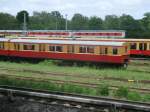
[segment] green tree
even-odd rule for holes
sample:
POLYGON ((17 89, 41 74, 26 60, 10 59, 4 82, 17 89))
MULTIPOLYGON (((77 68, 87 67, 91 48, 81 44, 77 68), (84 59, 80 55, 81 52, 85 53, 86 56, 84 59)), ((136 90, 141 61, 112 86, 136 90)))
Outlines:
POLYGON ((65 28, 65 20, 61 14, 57 11, 52 11, 51 13, 44 11, 40 12, 35 12, 34 11, 33 16, 30 17, 30 29, 37 29, 41 30, 39 29, 43 30, 41 29, 46 30, 57 30, 55 29, 60 30, 64 30, 65 28))
POLYGON ((144 18, 142 19, 142 23, 145 27, 144 26, 145 30, 150 30, 150 12, 144 14, 144 18))
POLYGON ((41 11, 43 12, 33 12, 33 16, 30 17, 30 29, 43 30, 55 29, 54 25, 55 27, 55 20, 51 14, 45 11, 41 11))
POLYGON ((13 30, 18 29, 18 25, 16 20, 15 17, 7 13, 0 13, 0 30, 10 30, 15 29, 13 30))
POLYGON ((17 19, 19 23, 23 23, 24 21, 24 13, 26 17, 26 22, 29 22, 29 15, 27 11, 23 10, 23 11, 18 12, 16 18, 17 19))
POLYGON ((86 17, 80 14, 74 14, 74 15, 71 21, 71 29, 74 30, 88 30, 88 17, 86 17))
POLYGON ((105 29, 111 30, 110 29, 112 30, 117 29, 119 29, 119 18, 115 15, 107 15, 105 18, 104 25, 105 29))
POLYGON ((134 19, 133 17, 129 15, 123 14, 119 19, 120 29, 126 30, 126 36, 129 38, 137 38, 135 37, 139 35, 137 35, 138 33, 136 32, 140 32, 142 28, 140 22, 139 21, 134 19))
POLYGON ((95 17, 91 17, 89 20, 89 29, 92 30, 98 30, 103 29, 103 20, 101 18, 94 16, 95 17))
POLYGON ((133 17, 132 16, 123 14, 120 18, 120 28, 121 28, 125 30, 130 30, 135 29, 135 21, 133 17))
POLYGON ((53 11, 52 10, 51 15, 58 18, 62 18, 62 16, 60 12, 58 11, 53 11))

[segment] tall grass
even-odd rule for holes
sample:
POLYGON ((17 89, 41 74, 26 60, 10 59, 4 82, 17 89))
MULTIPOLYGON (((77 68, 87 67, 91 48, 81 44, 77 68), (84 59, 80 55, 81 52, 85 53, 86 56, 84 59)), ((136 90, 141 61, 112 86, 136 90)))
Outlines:
POLYGON ((109 68, 100 67, 97 69, 96 67, 92 67, 86 66, 87 65, 80 67, 82 66, 60 66, 59 61, 56 61, 46 60, 37 64, 33 64, 25 62, 21 63, 17 63, 13 62, 14 63, 6 62, 0 62, 0 67, 10 68, 25 69, 40 71, 47 72, 65 73, 70 74, 78 74, 88 76, 103 76, 124 78, 128 79, 137 80, 146 80, 150 79, 150 73, 142 72, 131 71, 127 69, 128 70, 113 68, 109 67, 109 68))
MULTIPOLYGON (((113 77, 129 79, 136 80, 149 80, 150 78, 150 74, 145 72, 139 72, 122 69, 107 67, 101 66, 97 68, 96 66, 92 65, 86 65, 82 64, 78 66, 71 63, 70 62, 68 67, 67 64, 62 65, 62 61, 50 60, 46 60, 35 64, 26 62, 20 62, 18 63, 14 62, 0 61, 0 69, 3 68, 12 68, 20 70, 21 69, 31 70, 43 72, 49 72, 54 73, 52 72, 58 73, 71 74, 76 75, 87 76, 100 77, 98 76, 107 77, 113 77)), ((147 101, 150 102, 150 95, 142 95, 138 93, 131 93, 130 91, 126 92, 129 94, 123 95, 122 95, 124 91, 123 92, 119 92, 122 90, 118 90, 118 94, 113 94, 116 93, 117 93, 117 91, 113 91, 113 92, 109 90, 109 86, 107 85, 114 85, 120 83, 118 84, 123 85, 123 83, 121 82, 112 82, 102 81, 100 82, 105 84, 96 89, 87 88, 66 83, 67 84, 58 85, 58 84, 42 82, 36 82, 19 80, 6 78, 5 77, 2 79, 0 79, 0 84, 3 85, 9 85, 23 87, 27 87, 37 89, 42 89, 52 91, 59 91, 75 93, 82 94, 90 95, 107 96, 116 96, 128 99, 133 100, 147 101), (135 98, 139 96, 140 100, 135 98)), ((23 73, 19 72, 15 74, 18 76, 22 76, 27 75, 25 76, 34 75, 27 73, 23 73)), ((58 77, 61 78, 64 80, 69 80, 65 78, 67 77, 58 77)), ((89 79, 89 82, 94 81, 91 79, 89 79)), ((125 84, 128 86, 131 84, 125 84)), ((0 71, 1 74, 3 72, 1 71, 0 71)), ((77 79, 80 80, 82 79, 77 79)))
POLYGON ((0 85, 7 85, 12 86, 23 87, 27 88, 36 89, 52 91, 56 91, 65 92, 81 94, 93 96, 98 96, 96 95, 101 96, 101 95, 103 96, 107 96, 112 97, 117 95, 117 97, 120 97, 125 98, 129 100, 137 101, 141 101, 150 102, 150 95, 140 95, 140 94, 136 92, 132 92, 126 91, 127 90, 123 87, 117 90, 118 91, 114 91, 111 93, 117 93, 117 92, 120 94, 112 94, 112 96, 109 95, 110 91, 111 92, 108 88, 109 88, 108 85, 104 85, 99 88, 95 89, 86 87, 78 86, 68 83, 64 84, 56 84, 49 82, 40 82, 25 80, 18 80, 14 78, 2 77, 4 78, 0 78, 0 85))

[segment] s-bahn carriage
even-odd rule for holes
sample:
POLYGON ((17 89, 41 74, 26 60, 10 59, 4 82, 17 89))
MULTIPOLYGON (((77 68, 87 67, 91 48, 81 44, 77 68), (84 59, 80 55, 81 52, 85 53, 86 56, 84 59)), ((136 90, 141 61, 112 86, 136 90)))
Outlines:
POLYGON ((0 38, 0 56, 7 56, 8 55, 9 45, 9 39, 4 38, 0 38))
POLYGON ((23 31, 21 30, 0 30, 0 34, 2 34, 6 36, 13 36, 11 35, 16 36, 21 36, 23 31))
POLYGON ((32 36, 30 37, 35 36, 39 36, 46 37, 44 36, 51 37, 58 37, 56 38, 60 37, 58 38, 63 37, 69 37, 70 36, 70 32, 69 31, 59 30, 29 30, 27 33, 27 34, 29 37, 32 36))
POLYGON ((130 47, 130 54, 133 55, 146 56, 150 56, 150 39, 130 39, 126 41, 129 43, 130 47))
POLYGON ((9 55, 19 57, 38 58, 58 59, 65 60, 82 61, 104 63, 124 64, 126 65, 127 64, 129 59, 128 60, 127 50, 128 52, 127 46, 125 42, 110 42, 90 41, 86 41, 66 40, 45 40, 25 39, 13 39, 11 40, 10 41, 11 47, 9 55))
MULTIPOLYGON (((30 37, 31 36, 39 36, 46 37, 44 36, 49 37, 73 37, 84 38, 89 37, 94 38, 98 37, 96 38, 124 38, 125 36, 125 31, 123 30, 76 30, 78 31, 70 30, 65 31, 67 30, 27 30, 26 33, 26 35, 30 37)), ((24 32, 23 30, 0 30, 0 34, 3 34, 7 36, 23 36, 24 32)))
MULTIPOLYGON (((129 48, 128 53, 129 55, 140 56, 150 56, 150 39, 110 39, 100 38, 102 39, 98 38, 76 38, 76 40, 81 41, 99 41, 104 42, 102 41, 113 42, 126 42, 128 45, 128 50, 129 48)), ((64 38, 62 39, 60 38, 55 40, 72 40, 69 38, 64 38)), ((37 38, 40 39, 47 39, 45 38, 37 38)), ((55 39, 53 38, 46 38, 49 39, 55 39)))
POLYGON ((83 40, 81 41, 101 41, 116 42, 126 42, 128 44, 129 48, 129 53, 128 51, 129 55, 142 56, 150 56, 150 39, 104 39, 92 38, 94 39, 90 38, 85 38, 87 39, 81 38, 83 39, 78 39, 79 41, 83 40))
POLYGON ((123 30, 81 30, 73 32, 73 36, 79 38, 88 38, 86 37, 93 38, 124 38, 125 36, 125 31, 123 30))

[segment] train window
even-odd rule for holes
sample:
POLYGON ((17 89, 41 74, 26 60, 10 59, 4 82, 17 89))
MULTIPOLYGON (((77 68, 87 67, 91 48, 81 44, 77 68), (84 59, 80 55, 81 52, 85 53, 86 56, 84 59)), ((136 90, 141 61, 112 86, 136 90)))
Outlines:
POLYGON ((126 46, 125 48, 125 53, 129 52, 128 51, 128 48, 126 46))
POLYGON ((45 51, 45 44, 39 44, 39 51, 45 51))
POLYGON ((15 50, 19 51, 20 47, 20 45, 16 43, 14 44, 15 50))
POLYGON ((23 47, 24 50, 35 50, 35 45, 29 44, 24 44, 23 47))
POLYGON ((81 53, 86 53, 86 46, 80 46, 79 51, 81 53))
POLYGON ((100 54, 107 54, 108 52, 108 48, 104 47, 100 47, 100 54))
POLYGON ((100 47, 100 54, 104 54, 103 49, 104 48, 100 47))
POLYGON ((63 50, 62 46, 58 46, 54 45, 56 46, 49 46, 49 51, 58 52, 62 52, 63 50))
POLYGON ((130 45, 130 49, 136 49, 136 43, 131 43, 130 45))
POLYGON ((2 42, 0 42, 0 49, 4 49, 4 43, 2 42))
POLYGON ((139 45, 139 49, 142 50, 147 50, 147 43, 140 43, 139 45))
POLYGON ((108 52, 108 48, 105 48, 105 54, 109 53, 108 52))
POLYGON ((144 43, 143 46, 144 48, 142 49, 147 50, 147 43, 144 43))
POLYGON ((58 52, 62 52, 63 48, 62 50, 62 46, 56 46, 56 51, 58 52))
POLYGON ((113 48, 113 55, 117 55, 118 53, 118 49, 117 48, 113 48))
POLYGON ((49 46, 49 51, 55 51, 55 46, 49 46))
POLYGON ((70 53, 74 53, 74 46, 73 45, 69 45, 67 48, 67 52, 70 53))
POLYGON ((143 44, 141 42, 139 45, 139 50, 143 50, 143 44))
POLYGON ((87 49, 87 53, 94 53, 94 47, 92 46, 88 46, 87 49))
POLYGON ((81 53, 94 53, 94 46, 80 46, 79 51, 81 53))

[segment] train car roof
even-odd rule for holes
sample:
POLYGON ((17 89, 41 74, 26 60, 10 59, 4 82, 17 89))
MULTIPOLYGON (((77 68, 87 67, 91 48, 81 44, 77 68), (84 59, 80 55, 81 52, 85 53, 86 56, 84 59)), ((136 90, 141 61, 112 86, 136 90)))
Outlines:
MULTIPOLYGON (((126 41, 150 41, 150 39, 111 39, 113 40, 126 41)), ((104 38, 104 40, 105 40, 105 39, 104 38)))
POLYGON ((63 44, 78 45, 97 45, 112 46, 124 46, 122 45, 126 42, 114 42, 102 41, 104 42, 98 41, 83 41, 69 40, 37 40, 33 39, 35 40, 31 39, 14 39, 10 40, 10 42, 14 42, 19 43, 17 42, 22 43, 36 43, 34 44, 39 43, 54 44, 63 44))
POLYGON ((6 42, 10 40, 7 38, 0 38, 0 42, 6 42))
MULTIPOLYGON (((108 39, 104 38, 76 38, 74 39, 78 40, 82 41, 80 40, 85 41, 83 40, 88 41, 111 41, 124 42, 138 42, 145 41, 143 42, 150 41, 150 39, 119 39, 115 38, 117 39, 113 38, 108 39)), ((38 36, 36 37, 18 37, 16 38, 29 39, 43 39, 47 40, 52 39, 57 40, 55 39, 60 40, 58 39, 63 40, 72 40, 72 38, 65 38, 61 37, 63 38, 59 37, 42 37, 38 36)))
MULTIPOLYGON (((64 30, 27 30, 27 32, 90 32, 88 33, 95 32, 125 32, 125 30, 66 30, 68 31, 64 30)), ((0 32, 24 32, 24 30, 0 30, 0 32)))
POLYGON ((146 41, 150 41, 150 39, 118 39, 112 38, 114 39, 109 38, 111 39, 101 38, 80 38, 77 40, 90 40, 94 41, 98 40, 107 41, 112 41, 125 42, 137 42, 146 41))

